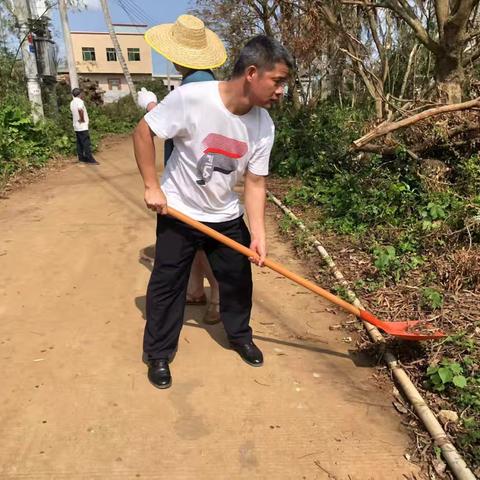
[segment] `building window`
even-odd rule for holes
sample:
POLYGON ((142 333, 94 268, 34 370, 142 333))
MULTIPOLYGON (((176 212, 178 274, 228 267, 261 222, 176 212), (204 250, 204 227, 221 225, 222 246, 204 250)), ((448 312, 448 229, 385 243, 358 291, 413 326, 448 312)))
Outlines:
POLYGON ((93 47, 82 47, 82 56, 84 61, 96 61, 95 50, 93 47))
POLYGON ((106 55, 107 61, 117 61, 117 57, 115 48, 106 48, 106 55))
POLYGON ((111 78, 109 79, 108 80, 108 84, 109 90, 121 90, 121 80, 118 78, 111 78))
POLYGON ((128 61, 140 61, 140 49, 138 48, 129 48, 127 49, 128 55, 128 61))

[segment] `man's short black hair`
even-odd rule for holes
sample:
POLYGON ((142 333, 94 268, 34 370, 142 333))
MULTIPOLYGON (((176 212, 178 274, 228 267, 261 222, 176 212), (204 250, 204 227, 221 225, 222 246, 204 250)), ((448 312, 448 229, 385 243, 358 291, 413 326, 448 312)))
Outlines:
POLYGON ((246 68, 252 65, 256 66, 259 70, 270 70, 274 68, 275 64, 283 62, 289 69, 293 69, 293 59, 291 55, 284 46, 274 39, 264 35, 258 35, 247 42, 243 48, 234 66, 232 74, 233 78, 243 75, 246 68))
POLYGON ((81 92, 80 88, 74 88, 71 93, 72 93, 73 97, 78 97, 81 93, 81 92))

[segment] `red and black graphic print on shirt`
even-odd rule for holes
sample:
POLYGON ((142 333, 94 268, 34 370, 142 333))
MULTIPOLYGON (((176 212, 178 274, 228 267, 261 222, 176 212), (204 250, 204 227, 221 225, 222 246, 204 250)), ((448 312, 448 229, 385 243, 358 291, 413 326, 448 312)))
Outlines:
POLYGON ((231 173, 237 169, 237 160, 245 155, 248 150, 248 145, 244 142, 227 137, 220 134, 209 133, 202 142, 204 147, 203 155, 198 162, 198 170, 200 178, 197 180, 197 184, 204 185, 211 179, 214 171, 227 175, 231 173))

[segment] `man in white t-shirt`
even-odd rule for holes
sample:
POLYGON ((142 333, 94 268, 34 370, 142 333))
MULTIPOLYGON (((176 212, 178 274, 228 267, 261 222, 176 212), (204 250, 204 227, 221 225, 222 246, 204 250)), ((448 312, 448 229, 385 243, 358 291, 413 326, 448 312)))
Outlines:
POLYGON ((70 104, 71 114, 72 112, 73 125, 76 135, 77 152, 79 161, 83 163, 99 165, 99 164, 92 155, 91 144, 89 133, 89 120, 88 113, 82 98, 82 91, 78 88, 74 88, 72 91, 73 98, 70 104))
POLYGON ((249 324, 252 301, 251 265, 246 257, 167 215, 167 204, 252 249, 259 255, 255 263, 261 266, 266 256, 265 211, 265 178, 268 173, 270 153, 274 138, 274 125, 266 109, 281 98, 293 62, 290 55, 280 43, 266 36, 257 36, 246 44, 235 64, 231 80, 218 82, 214 81, 188 84, 173 91, 140 121, 134 133, 135 156, 145 185, 145 204, 158 213, 155 262, 147 291, 146 313, 147 319, 144 336, 144 354, 148 367, 148 379, 157 388, 168 388, 171 384, 169 362, 176 349, 183 321, 188 278, 191 264, 197 248, 204 248, 220 288, 220 314, 231 346, 251 366, 263 365, 263 355, 252 340, 252 331, 249 324), (155 167, 154 135, 164 139, 173 138, 174 148, 159 185, 155 167), (233 188, 243 176, 245 209, 249 219, 250 233, 243 220, 244 209, 233 188))

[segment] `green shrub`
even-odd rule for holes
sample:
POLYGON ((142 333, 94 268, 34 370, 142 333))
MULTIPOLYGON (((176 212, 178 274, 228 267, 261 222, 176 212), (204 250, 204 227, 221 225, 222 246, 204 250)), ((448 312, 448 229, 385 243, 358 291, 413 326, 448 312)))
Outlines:
POLYGON ((276 126, 276 136, 272 154, 272 171, 282 176, 334 172, 337 163, 342 162, 350 144, 360 130, 360 121, 363 115, 360 111, 349 109, 342 109, 333 104, 325 102, 313 109, 308 107, 296 109, 287 104, 277 108, 273 112, 273 116, 276 126))
MULTIPOLYGON (((364 113, 322 102, 315 110, 305 106, 297 110, 287 105, 275 110, 276 139, 272 155, 272 171, 284 176, 294 176, 301 180, 285 195, 285 202, 290 205, 317 207, 309 210, 315 216, 310 218, 323 228, 339 234, 352 235, 362 242, 363 248, 372 253, 372 260, 382 281, 390 279, 398 282, 409 271, 422 265, 428 254, 453 242, 469 245, 480 242, 480 156, 474 156, 460 161, 452 159, 449 165, 452 173, 439 189, 431 189, 421 165, 407 155, 405 149, 399 147, 396 154, 385 157, 377 155, 359 156, 348 152, 352 139, 361 135, 360 128, 364 113)), ((428 310, 440 308, 441 299, 427 289, 420 299, 422 307, 428 310)))
POLYGON ((132 97, 129 95, 120 99, 116 102, 99 106, 95 106, 89 108, 90 128, 91 132, 96 132, 101 135, 108 134, 114 134, 127 133, 132 131, 134 127, 144 114, 133 101, 132 97))
POLYGON ((62 132, 54 121, 48 120, 35 124, 26 105, 15 105, 8 103, 0 107, 0 178, 4 179, 19 170, 39 167, 45 165, 51 156, 57 153, 71 153, 71 146, 67 136, 62 132))
MULTIPOLYGON (((6 89, 1 90, 0 95, 2 101, 0 109, 0 182, 4 183, 9 176, 19 171, 40 167, 46 164, 51 157, 58 154, 71 155, 75 154, 76 147, 71 115, 69 104, 72 99, 68 85, 57 84, 56 95, 58 103, 58 109, 53 109, 44 120, 35 124, 32 120, 28 98, 23 83, 23 77, 18 73, 16 83, 10 80, 5 81, 6 89)), ((95 149, 103 135, 110 134, 129 133, 144 114, 134 103, 130 95, 113 104, 99 105, 91 104, 86 100, 90 121, 89 127, 92 139, 92 144, 95 149)), ((0 80, 7 74, 5 64, 0 69, 0 80)))
POLYGON ((457 168, 458 176, 458 186, 462 189, 464 193, 469 194, 476 195, 480 195, 480 156, 476 155, 469 158, 462 160, 459 164, 457 168))

